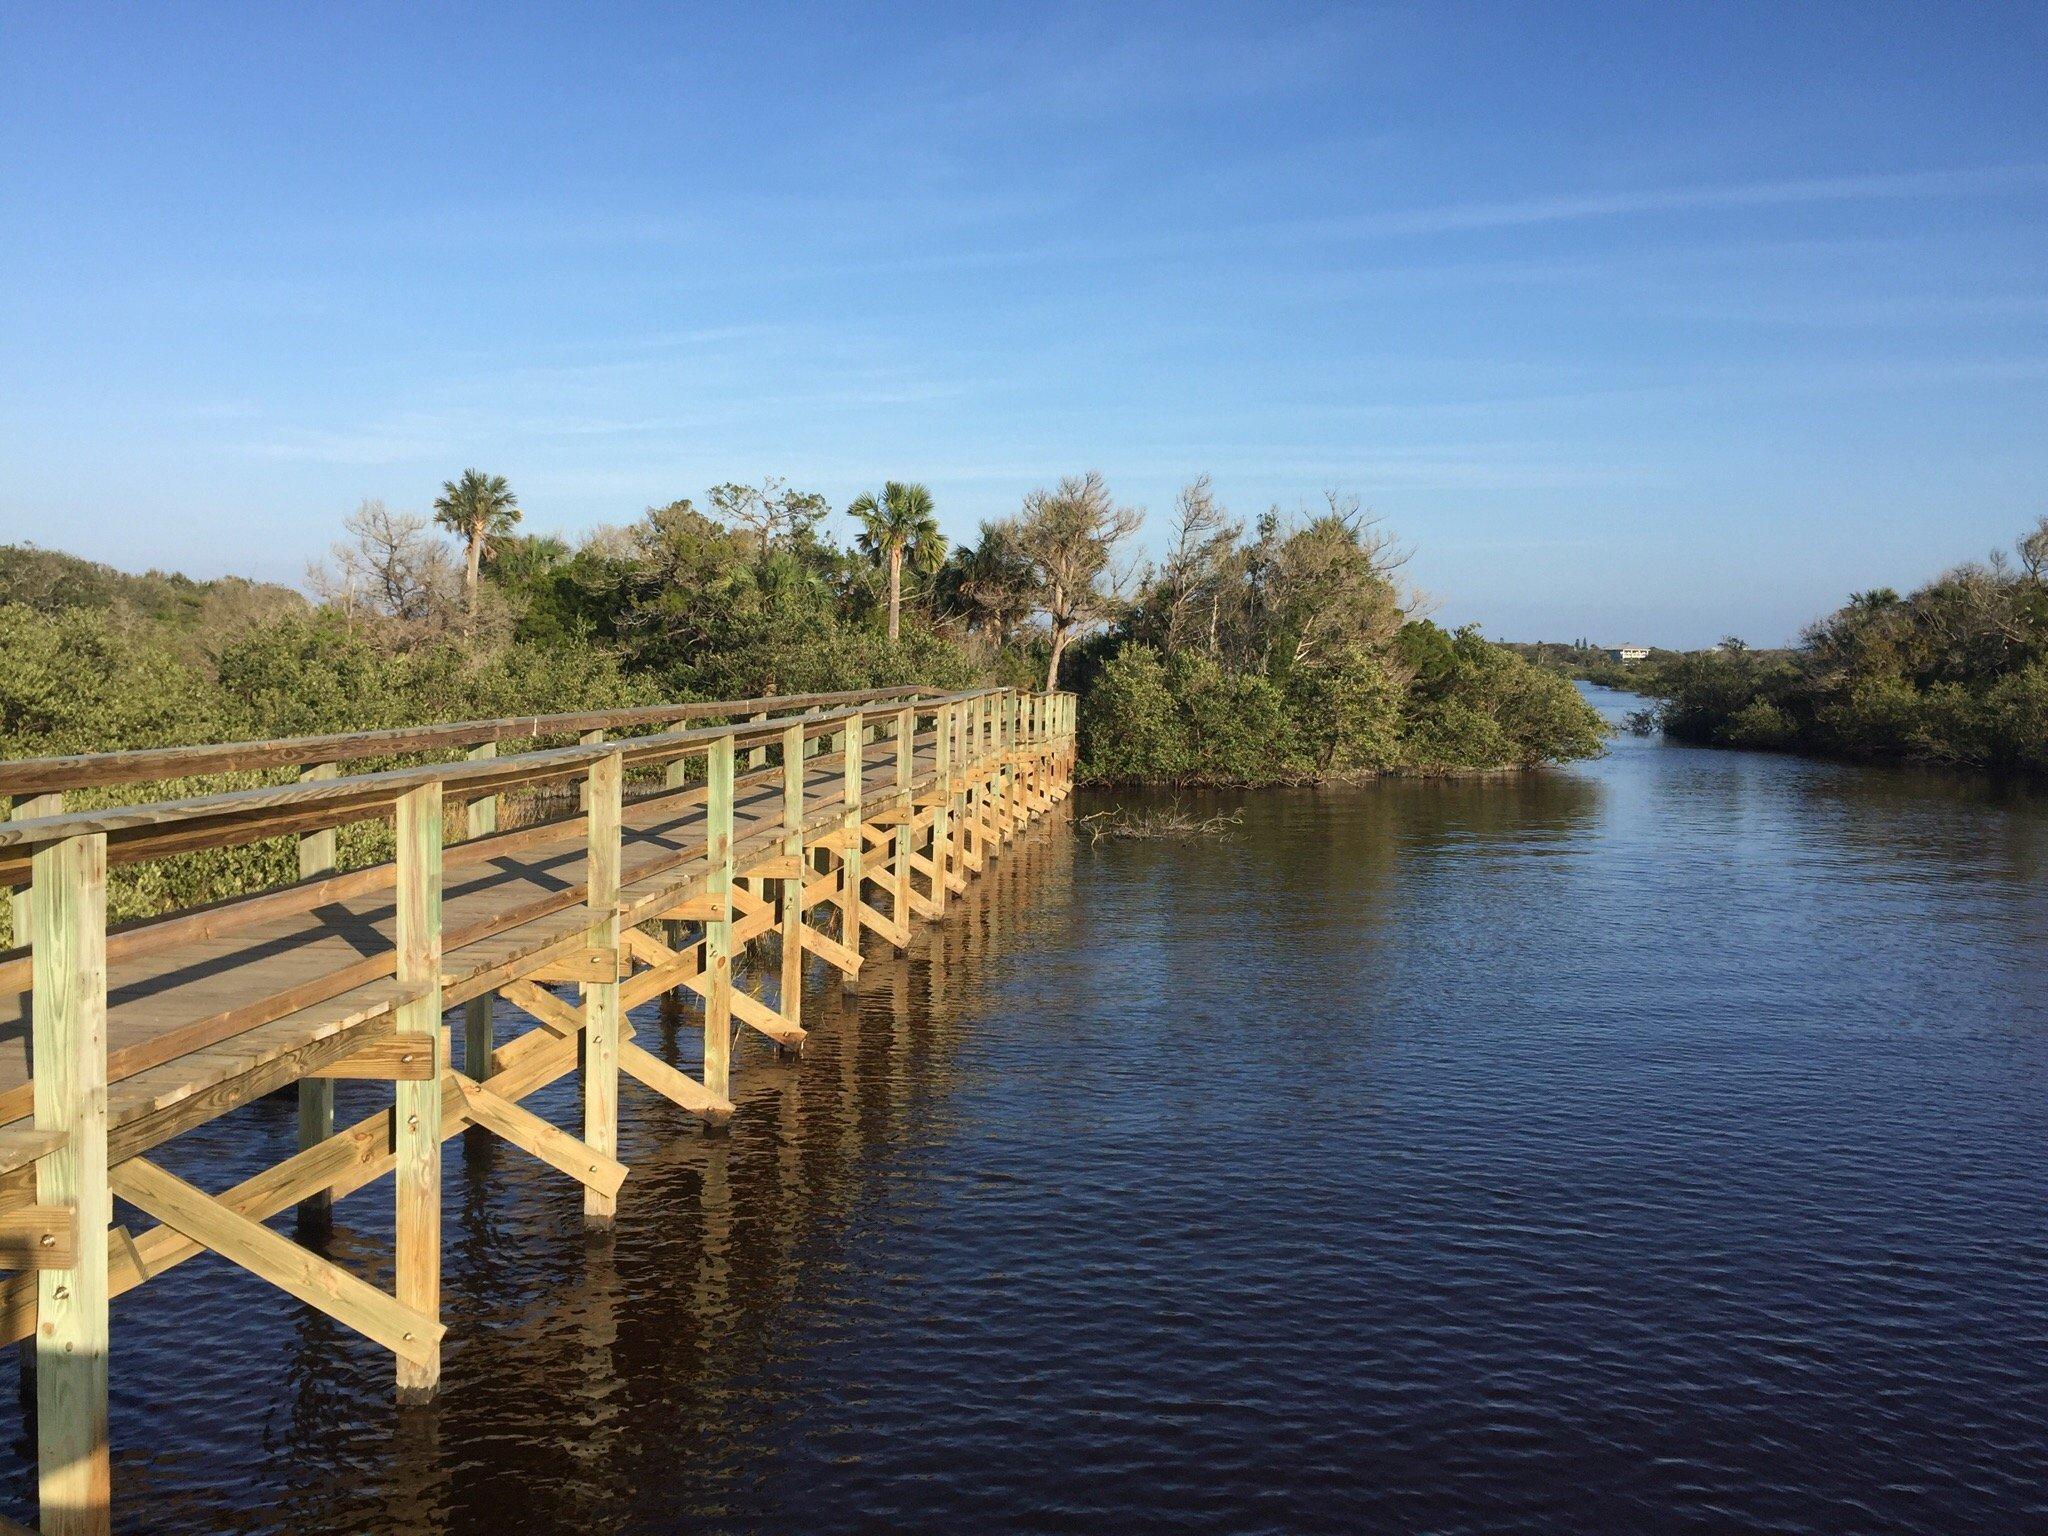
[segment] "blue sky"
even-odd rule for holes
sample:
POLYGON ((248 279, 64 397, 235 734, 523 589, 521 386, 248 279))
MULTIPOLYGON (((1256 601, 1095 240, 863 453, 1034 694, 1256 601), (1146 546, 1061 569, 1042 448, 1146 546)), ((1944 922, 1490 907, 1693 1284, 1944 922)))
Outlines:
POLYGON ((1416 550, 1410 572, 1444 618, 1506 638, 1779 642, 1855 587, 1911 584, 2015 534, 2048 504, 2048 7, 1997 5, 796 8, 792 7, 11 6, 0 19, 0 532, 123 564, 296 579, 362 497, 422 510, 441 480, 471 463, 510 476, 536 529, 573 532, 724 481, 778 474, 844 502, 887 476, 925 479, 956 537, 1061 473, 1094 466, 1162 532, 1178 484, 1205 471, 1237 514, 1353 489, 1416 550))

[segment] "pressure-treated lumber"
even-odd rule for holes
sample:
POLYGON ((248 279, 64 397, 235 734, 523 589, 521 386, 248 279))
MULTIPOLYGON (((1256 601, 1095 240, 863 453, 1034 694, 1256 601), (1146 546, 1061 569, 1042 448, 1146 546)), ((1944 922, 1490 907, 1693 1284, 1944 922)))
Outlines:
MULTIPOLYGON (((316 1074, 299 1081, 297 1128, 299 1148, 317 1145, 333 1132, 334 1094, 333 1083, 316 1074)), ((298 867, 302 882, 333 874, 336 866, 337 829, 328 827, 302 834, 298 841, 298 867)), ((312 1229, 325 1225, 329 1212, 328 1198, 324 1191, 317 1193, 300 1207, 301 1223, 312 1229)), ((315 763, 302 770, 301 779, 307 781, 337 778, 338 766, 333 763, 315 763)))
POLYGON ((629 1170, 616 1158, 568 1135, 513 1101, 501 1097, 462 1073, 449 1073, 462 1093, 469 1120, 509 1141, 609 1199, 614 1199, 629 1170))
POLYGON ((437 1371, 443 1326, 432 1313, 390 1296, 260 1224, 235 1213, 194 1186, 145 1159, 135 1157, 113 1169, 112 1185, 120 1197, 196 1242, 275 1285, 388 1348, 419 1372, 437 1371))
MULTIPOLYGON (((0 957, 0 1268, 0 1341, 37 1338, 42 1447, 78 1445, 40 1458, 47 1529, 107 1530, 105 1390, 108 1300, 211 1248, 393 1349, 402 1401, 428 1396, 439 1382, 441 1143, 470 1126, 499 1136, 581 1184, 591 1218, 609 1220, 628 1174, 617 1152, 620 1075, 712 1126, 730 1120, 737 1040, 751 1032, 788 1051, 798 1046, 807 963, 857 978, 863 926, 902 949, 915 917, 932 916, 974 867, 1066 793, 1063 699, 1039 701, 986 691, 927 699, 903 691, 844 696, 785 719, 727 704, 693 706, 692 719, 750 717, 743 723, 635 735, 615 713, 551 718, 579 729, 549 732, 515 721, 504 736, 427 732, 406 742, 469 752, 465 759, 344 776, 350 756, 406 750, 376 735, 253 745, 300 781, 180 800, 67 813, 52 788, 0 824, 0 883, 35 883, 18 901, 37 942, 0 957), (299 839, 300 878, 291 885, 105 932, 105 865, 274 837, 299 839), (162 1170, 151 1148, 280 1088, 310 1106, 299 1153, 215 1196, 162 1170), (386 1295, 262 1224, 298 1203, 317 1211, 391 1173, 396 1209, 393 1293, 386 1295), (676 989, 706 998, 703 1079, 636 1044, 626 1010, 676 989), (359 870, 335 868, 341 825, 381 818, 392 827, 397 857, 359 870), (576 1070, 585 1093, 582 1136, 544 1121, 520 1101, 576 1070), (390 1106, 337 1133, 323 1099, 338 1077, 391 1093, 390 1106), (500 797, 533 790, 570 798, 579 810, 500 831, 500 797), (777 983, 755 995, 734 972, 751 940, 780 934, 777 983), (109 1225, 114 1188, 161 1224, 132 1236, 109 1225), (37 1073, 8 1053, 10 992, 27 997, 11 1038, 33 1035, 37 1073), (499 740, 580 734, 579 744, 500 756, 499 740), (461 1072, 452 1061, 443 1005, 463 1012, 461 1072), (810 926, 819 906, 832 907, 837 925, 810 926)), ((73 763, 99 784, 131 782, 138 762, 118 754, 73 763)), ((68 769, 4 764, 23 786, 68 769)), ((183 761, 228 762, 233 746, 183 761)))
POLYGON ((77 1211, 70 1205, 27 1205, 0 1212, 0 1269, 17 1270, 42 1269, 70 1270, 78 1264, 77 1211))
MULTIPOLYGON (((586 861, 587 900, 590 922, 586 934, 587 946, 617 955, 619 939, 618 906, 621 868, 623 767, 621 754, 613 753, 591 765, 584 787, 589 826, 586 861)), ((618 1144, 618 1093, 620 1036, 623 1017, 615 958, 608 979, 587 981, 582 986, 584 1027, 582 1033, 582 1081, 585 1141, 595 1153, 611 1159, 618 1144)), ((616 1211, 615 1192, 586 1184, 583 1201, 586 1225, 608 1227, 616 1211)))
MULTIPOLYGON (((398 1389, 401 1400, 418 1401, 431 1397, 439 1381, 441 1217, 442 1083, 436 1078, 400 1081, 395 1088, 396 1304, 433 1324, 432 1344, 420 1344, 413 1329, 410 1350, 390 1345, 398 1355, 398 1389)), ((419 991, 394 1012, 395 1034, 437 1054, 441 1040, 442 790, 438 783, 410 790, 397 804, 396 963, 399 984, 419 991)))
POLYGON ((108 1435, 109 1304, 107 1231, 112 1219, 107 1144, 105 913, 105 843, 99 835, 86 835, 39 848, 34 855, 30 916, 33 963, 34 1104, 37 1128, 64 1132, 66 1140, 37 1163, 36 1198, 44 1206, 67 1206, 76 1212, 75 1262, 69 1269, 37 1269, 37 1318, 35 1355, 40 1519, 45 1536, 101 1536, 110 1529, 110 1477, 108 1435))
POLYGON ((712 745, 707 754, 706 849, 706 893, 714 907, 704 924, 704 982, 703 1065, 705 1090, 717 1099, 730 1098, 733 930, 732 911, 733 873, 733 750, 730 738, 712 745))

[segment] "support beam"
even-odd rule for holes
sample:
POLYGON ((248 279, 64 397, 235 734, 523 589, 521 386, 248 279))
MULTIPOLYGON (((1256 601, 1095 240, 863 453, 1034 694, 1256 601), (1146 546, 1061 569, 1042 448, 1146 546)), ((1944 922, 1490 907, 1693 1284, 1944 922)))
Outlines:
MULTIPOLYGON (((618 1146, 618 1087, 622 1013, 616 958, 619 941, 619 897, 623 804, 623 756, 615 751, 592 763, 582 783, 587 810, 587 946, 613 953, 612 980, 582 983, 583 1015, 581 1074, 585 1141, 594 1152, 611 1159, 618 1146)), ((587 1186, 584 1193, 585 1225, 594 1228, 610 1227, 616 1211, 615 1193, 587 1186)))
POLYGON ((449 1074, 462 1094, 468 1119, 610 1199, 614 1197, 629 1172, 625 1165, 573 1137, 513 1101, 498 1096, 465 1074, 453 1071, 449 1074))
POLYGON ((257 1222, 237 1214, 206 1193, 142 1157, 126 1161, 113 1171, 113 1188, 124 1199, 176 1231, 392 1350, 402 1363, 418 1371, 438 1370, 439 1348, 445 1329, 433 1314, 394 1298, 257 1222))
MULTIPOLYGON (((439 1378, 441 1215, 442 1086, 436 1079, 399 1081, 395 1106, 396 1304, 432 1324, 432 1341, 407 1350, 386 1340, 398 1355, 398 1393, 400 1402, 426 1401, 437 1390, 439 1378)), ((397 1008, 394 1018, 396 1036, 413 1038, 438 1057, 441 1035, 442 786, 437 780, 400 796, 395 810, 397 981, 418 993, 397 1008)), ((215 1247, 200 1233, 186 1233, 215 1247)))
POLYGON ((622 1043, 620 1062, 625 1073, 644 1086, 669 1099, 680 1107, 714 1125, 722 1124, 731 1118, 734 1107, 728 1098, 713 1094, 701 1084, 636 1044, 622 1043))
POLYGON ((78 1263, 77 1212, 71 1205, 37 1205, 19 1206, 0 1214, 0 1270, 72 1270, 78 1263))
POLYGON ((37 1271, 36 1396, 41 1527, 46 1536, 105 1536, 110 1527, 110 1468, 108 1438, 108 1228, 112 1220, 107 1145, 105 906, 105 836, 94 834, 47 845, 33 853, 30 913, 35 1122, 38 1129, 63 1132, 66 1140, 36 1163, 36 1200, 46 1206, 71 1206, 77 1213, 76 1265, 37 1271))

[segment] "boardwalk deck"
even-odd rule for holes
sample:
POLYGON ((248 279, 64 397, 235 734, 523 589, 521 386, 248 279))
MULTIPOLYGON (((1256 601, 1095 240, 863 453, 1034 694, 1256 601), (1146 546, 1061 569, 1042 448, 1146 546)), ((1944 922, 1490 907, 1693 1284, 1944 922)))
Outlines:
POLYGON ((438 1379, 439 1140, 474 1124, 584 1183, 588 1219, 605 1225, 629 1171, 614 1158, 621 1075, 716 1126, 733 1112, 726 1084, 734 1031, 754 1031, 784 1051, 802 1046, 797 987, 806 958, 857 978, 863 929, 898 947, 1016 832, 1065 796, 1071 774, 1072 700, 992 691, 923 698, 895 689, 882 694, 738 703, 0 765, 0 785, 33 792, 32 817, 0 825, 0 881, 22 885, 35 945, 0 959, 0 1220, 41 1238, 13 1253, 19 1273, 0 1281, 0 1340, 36 1338, 44 1532, 106 1531, 105 1302, 203 1249, 222 1254, 393 1349, 402 1395, 426 1395, 438 1379), (281 835, 303 839, 301 883, 107 932, 103 918, 104 866, 281 835), (301 1152, 229 1191, 213 1196, 167 1174, 144 1155, 176 1135, 295 1082, 301 1094, 301 1152), (260 1224, 295 1204, 340 1199, 394 1169, 399 1174, 398 1295, 388 1296, 260 1224), (68 814, 52 802, 63 789, 227 768, 294 764, 313 769, 301 785, 68 814), (705 998, 704 1078, 693 1078, 633 1042, 627 1012, 679 987, 705 998), (442 846, 443 799, 476 799, 489 830, 504 792, 571 785, 578 793, 555 818, 442 846), (332 832, 338 822, 396 817, 397 862, 334 873, 332 832), (458 1071, 443 1011, 496 993, 534 1023, 506 1042, 471 1024, 458 1071), (391 1081, 395 1108, 335 1132, 327 1083, 337 1076, 391 1081), (581 1135, 542 1122, 518 1101, 572 1071, 583 1078, 581 1135), (732 985, 734 950, 768 936, 782 945, 781 986, 756 997, 732 985), (546 725, 585 733, 653 726, 657 734, 503 756, 497 744, 546 725), (378 751, 470 749, 464 761, 348 776, 331 767, 378 751), (162 1224, 137 1235, 109 1227, 115 1193, 162 1224), (721 712, 737 723, 691 729, 685 722, 721 712))

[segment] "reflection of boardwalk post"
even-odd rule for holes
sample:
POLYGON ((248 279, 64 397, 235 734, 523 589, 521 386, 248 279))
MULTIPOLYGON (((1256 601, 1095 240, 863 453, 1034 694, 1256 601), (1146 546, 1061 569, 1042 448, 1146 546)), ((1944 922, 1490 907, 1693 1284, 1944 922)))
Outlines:
POLYGON ((730 1141, 722 1140, 710 1144, 700 1184, 703 1240, 694 1297, 698 1315, 708 1334, 712 1319, 724 1320, 731 1289, 732 1206, 729 1163, 730 1141))

